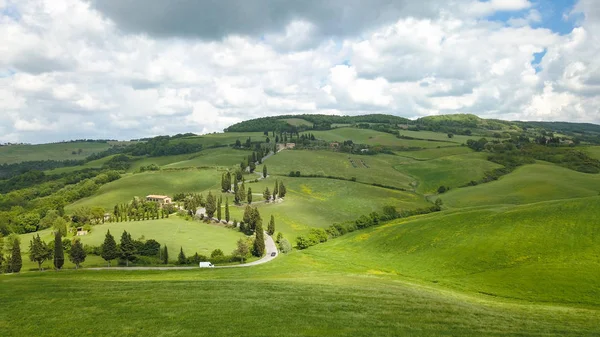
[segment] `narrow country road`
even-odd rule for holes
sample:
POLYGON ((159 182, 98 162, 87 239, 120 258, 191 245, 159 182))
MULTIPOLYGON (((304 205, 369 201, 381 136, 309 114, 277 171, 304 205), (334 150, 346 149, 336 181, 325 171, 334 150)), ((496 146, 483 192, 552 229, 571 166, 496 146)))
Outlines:
MULTIPOLYGON (((276 258, 279 254, 275 243, 272 237, 265 233, 265 256, 258 260, 250 263, 241 264, 235 265, 219 266, 215 266, 215 268, 232 268, 249 267, 258 265, 266 263, 276 258), (274 252, 276 256, 270 256, 274 252)), ((184 270, 201 269, 197 266, 186 266, 184 267, 114 267, 86 268, 82 268, 82 270, 126 270, 130 271, 141 270, 184 270)))

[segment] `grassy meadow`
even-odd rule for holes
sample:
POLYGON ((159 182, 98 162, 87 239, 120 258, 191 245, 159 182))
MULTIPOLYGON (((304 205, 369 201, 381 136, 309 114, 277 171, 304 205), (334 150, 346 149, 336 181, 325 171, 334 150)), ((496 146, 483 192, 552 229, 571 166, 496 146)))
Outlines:
MULTIPOLYGON (((128 336, 322 336, 600 336, 600 174, 585 174, 544 162, 522 166, 498 180, 475 186, 458 188, 500 165, 487 161, 485 153, 476 153, 460 143, 480 137, 455 136, 449 139, 446 133, 399 131, 406 136, 433 140, 408 140, 372 130, 341 127, 329 131, 312 131, 318 139, 388 146, 397 149, 419 146, 420 150, 365 156, 326 151, 285 150, 265 160, 270 176, 255 183, 264 166, 258 165, 256 173, 246 174, 246 187, 253 190, 253 205, 259 209, 265 227, 273 214, 277 229, 294 245, 297 235, 360 217, 389 205, 404 211, 433 205, 425 199, 441 185, 452 187, 442 195, 443 211, 400 219, 351 233, 304 250, 295 250, 266 264, 247 268, 176 271, 116 271, 70 270, 29 273, 38 266, 26 254, 33 233, 21 235, 24 267, 21 275, 0 275, 0 336, 52 336, 75 335, 128 336), (276 179, 284 182, 288 192, 283 202, 265 203, 262 194, 267 186, 272 192, 276 179), (299 171, 304 175, 336 176, 357 181, 287 176, 290 171, 299 171), (374 182, 398 189, 375 187, 374 182)), ((223 147, 207 149, 194 154, 136 159, 131 169, 118 180, 104 185, 92 196, 66 206, 67 214, 80 207, 100 206, 110 210, 113 206, 147 194, 212 193, 229 200, 232 220, 242 220, 245 205, 232 206, 233 195, 220 193, 220 178, 225 169, 236 167, 250 152, 223 147), (154 164, 162 167, 160 171, 135 173, 140 167, 154 164)), ((135 238, 153 239, 168 246, 171 259, 175 259, 180 246, 188 256, 196 252, 207 255, 216 247, 229 254, 243 234, 224 226, 184 220, 174 216, 168 219, 96 225, 90 235, 81 237, 84 244, 100 245, 108 228, 118 241, 124 229, 135 238)), ((263 132, 214 134, 175 140, 199 143, 207 147, 233 144, 237 140, 264 141, 263 132)), ((103 259, 90 255, 84 267, 104 266, 103 259)), ((585 147, 585 151, 600 159, 599 147, 585 147)), ((45 241, 52 240, 51 230, 38 232, 45 241)), ((87 163, 86 167, 101 167, 103 160, 87 163)), ((301 126, 305 121, 294 118, 287 123, 301 126)))
POLYGON ((27 161, 56 160, 58 161, 65 160, 83 160, 89 155, 109 149, 112 143, 86 142, 72 142, 68 143, 61 143, 34 145, 20 145, 0 146, 0 164, 9 164, 27 161))
POLYGON ((453 189, 440 197, 446 205, 455 208, 489 205, 514 204, 523 204, 544 201, 587 197, 600 195, 600 175, 582 173, 547 163, 541 162, 537 164, 527 165, 518 168, 513 172, 496 181, 467 188, 453 189))
POLYGON ((424 161, 420 161, 397 165, 393 167, 400 172, 412 176, 418 183, 417 192, 425 194, 436 193, 439 186, 443 185, 452 188, 463 186, 473 180, 478 181, 484 177, 484 172, 501 167, 501 166, 486 160, 484 153, 469 153, 469 154, 450 156, 424 161))
POLYGON ((411 162, 411 160, 403 157, 384 154, 373 155, 367 156, 351 155, 344 153, 325 151, 291 150, 285 150, 269 158, 265 163, 271 173, 278 175, 287 175, 292 171, 294 172, 299 171, 304 175, 320 175, 327 176, 342 177, 347 179, 356 178, 357 181, 370 184, 375 183, 401 188, 408 189, 415 180, 407 175, 394 169, 394 166, 402 163, 411 162))
POLYGON ((93 196, 82 199, 66 207, 67 212, 73 210, 79 207, 89 207, 98 206, 108 209, 112 209, 117 203, 125 203, 131 201, 135 196, 144 197, 149 194, 172 195, 179 192, 199 192, 211 189, 215 191, 220 188, 220 178, 222 173, 214 169, 183 169, 185 170, 165 171, 156 171, 125 175, 120 179, 102 186, 93 196))

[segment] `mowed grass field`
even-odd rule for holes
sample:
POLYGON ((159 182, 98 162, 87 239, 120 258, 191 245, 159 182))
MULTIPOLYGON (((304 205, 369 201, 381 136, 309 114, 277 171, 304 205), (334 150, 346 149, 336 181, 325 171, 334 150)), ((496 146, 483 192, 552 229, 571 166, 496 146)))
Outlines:
POLYGON ((378 145, 394 147, 410 147, 431 148, 451 146, 455 146, 457 144, 432 141, 418 140, 408 140, 398 138, 394 135, 368 129, 346 128, 337 128, 332 130, 322 131, 314 131, 312 132, 318 140, 342 142, 347 140, 351 140, 355 143, 371 145, 378 145))
POLYGON ((174 142, 183 142, 190 143, 201 144, 206 147, 217 146, 229 146, 234 144, 238 138, 243 145, 245 143, 246 139, 250 137, 252 142, 262 142, 266 140, 266 136, 261 132, 251 132, 243 133, 232 132, 228 133, 218 133, 182 138, 174 140, 174 142))
POLYGON ((600 160, 600 146, 593 146, 595 147, 590 147, 586 148, 586 152, 592 157, 600 160))
POLYGON ((79 207, 90 207, 99 206, 111 211, 115 204, 130 202, 135 196, 142 197, 151 194, 167 195, 171 196, 176 193, 197 193, 211 189, 215 191, 220 188, 220 180, 222 172, 212 169, 185 169, 183 170, 146 172, 142 173, 125 175, 120 179, 102 186, 93 196, 82 199, 66 207, 67 212, 71 211, 79 207))
POLYGON ((69 271, 0 276, 0 302, 5 310, 0 317, 0 326, 3 336, 52 336, 75 335, 117 336, 321 336, 530 336, 534 335, 589 336, 600 334, 600 313, 597 309, 500 299, 492 296, 454 291, 378 270, 377 266, 366 272, 357 272, 356 264, 365 271, 368 256, 354 241, 358 234, 305 250, 282 256, 267 264, 251 268, 178 271, 69 271), (75 314, 78 319, 68 319, 75 314))
MULTIPOLYGON (((109 223, 94 226, 90 234, 78 237, 84 245, 100 246, 103 242, 108 229, 115 238, 118 244, 123 231, 130 233, 133 239, 139 239, 143 236, 145 240, 153 239, 168 247, 170 254, 170 260, 176 261, 180 248, 183 248, 185 254, 190 256, 197 252, 201 255, 209 256, 214 249, 220 249, 228 255, 235 249, 237 240, 246 236, 238 231, 221 225, 204 223, 199 221, 187 221, 174 215, 168 218, 155 220, 109 223)), ((23 254, 23 270, 37 270, 38 266, 36 262, 30 261, 28 256, 29 244, 34 235, 39 234, 42 240, 48 243, 55 240, 51 229, 38 232, 20 235, 23 254)), ((89 255, 83 266, 88 267, 106 266, 106 262, 97 256, 89 255)), ((42 266, 47 269, 52 269, 52 261, 46 261, 42 266)), ((65 268, 74 268, 73 264, 66 262, 65 268)), ((67 239, 73 239, 69 235, 67 239)), ((115 259, 113 265, 117 265, 115 259)))
POLYGON ((84 142, 73 142, 71 143, 63 143, 32 145, 20 145, 0 146, 0 164, 9 164, 27 161, 54 160, 58 161, 67 160, 82 160, 91 154, 100 152, 109 149, 112 143, 84 142), (75 150, 76 154, 71 153, 75 150), (82 152, 78 153, 81 148, 82 152))
MULTIPOLYGON (((343 153, 328 151, 284 150, 266 160, 265 163, 271 173, 279 175, 288 175, 290 171, 294 172, 299 171, 304 175, 312 175, 314 174, 326 176, 342 177, 348 179, 355 178, 360 182, 369 183, 367 184, 377 183, 389 186, 408 189, 414 180, 413 178, 394 169, 394 166, 403 163, 411 162, 412 160, 398 156, 384 154, 372 155, 351 155, 343 153), (351 161, 353 161, 355 166, 353 166, 351 161)), ((257 171, 262 172, 262 167, 258 167, 257 171)))
POLYGON ((440 286, 457 289, 465 292, 486 294, 492 297, 518 299, 536 302, 558 303, 600 307, 600 209, 600 196, 563 201, 555 201, 519 206, 504 207, 457 212, 445 212, 399 220, 382 226, 351 234, 339 240, 334 240, 308 253, 313 259, 359 273, 393 275, 417 279, 440 286), (348 266, 348 261, 355 262, 348 266))
POLYGON ((417 131, 401 130, 399 135, 405 136, 422 139, 437 140, 447 142, 451 142, 459 144, 466 144, 467 140, 472 139, 477 140, 483 137, 479 136, 473 136, 455 135, 451 138, 449 138, 447 133, 436 132, 428 131, 417 131))
POLYGON ((514 172, 502 177, 497 181, 466 188, 455 189, 442 195, 441 198, 447 206, 458 208, 487 205, 508 204, 523 204, 544 201, 586 197, 600 195, 600 175, 581 173, 541 161, 540 163, 519 167, 514 172))
POLYGON ((424 161, 402 164, 394 166, 394 168, 404 174, 414 177, 418 182, 417 192, 426 194, 437 193, 437 189, 442 185, 453 188, 465 185, 471 181, 477 181, 483 178, 485 172, 502 166, 486 160, 486 155, 482 153, 469 153, 467 154, 450 156, 424 161))
POLYGON ((415 151, 402 151, 394 152, 399 156, 417 160, 427 160, 455 155, 472 153, 473 151, 469 148, 465 146, 455 146, 453 147, 433 148, 415 151))
MULTIPOLYGON (((399 209, 412 209, 431 206, 423 197, 413 193, 387 189, 353 182, 318 178, 300 178, 276 177, 284 183, 288 192, 283 203, 265 203, 262 194, 267 186, 272 192, 275 182, 275 178, 271 177, 256 183, 245 184, 252 189, 253 195, 253 205, 259 208, 265 228, 272 214, 276 220, 276 230, 282 232, 292 243, 298 235, 307 233, 312 227, 324 228, 336 223, 355 220, 362 215, 367 215, 374 211, 380 212, 385 205, 395 206, 399 209)), ((238 207, 231 207, 231 217, 241 222, 245 205, 238 207)), ((230 195, 228 200, 232 201, 233 197, 230 195)))

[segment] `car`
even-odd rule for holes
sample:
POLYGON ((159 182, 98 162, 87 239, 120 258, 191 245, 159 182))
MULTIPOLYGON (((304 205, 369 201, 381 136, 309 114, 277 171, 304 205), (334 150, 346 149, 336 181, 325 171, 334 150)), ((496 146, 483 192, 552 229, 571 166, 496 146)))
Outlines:
POLYGON ((271 255, 271 257, 273 257, 277 255, 277 253, 276 252, 272 252, 271 255))
POLYGON ((214 265, 210 262, 200 262, 199 265, 200 268, 214 268, 214 265))

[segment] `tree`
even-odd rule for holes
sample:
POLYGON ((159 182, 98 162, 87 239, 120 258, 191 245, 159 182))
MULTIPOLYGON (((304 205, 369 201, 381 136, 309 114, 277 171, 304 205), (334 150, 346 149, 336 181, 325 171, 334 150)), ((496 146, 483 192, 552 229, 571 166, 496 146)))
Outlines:
MULTIPOLYGON (((50 258, 51 252, 45 242, 43 242, 39 235, 33 237, 33 238, 30 242, 29 253, 29 257, 32 262, 38 262, 38 269, 42 271, 42 266, 43 262, 50 258)), ((62 246, 59 242, 59 246, 63 247, 62 246)))
POLYGON ((208 219, 212 219, 215 213, 217 207, 215 197, 211 194, 213 193, 209 192, 206 203, 206 215, 210 218, 208 219))
POLYGON ((273 235, 275 231, 275 220, 273 215, 271 215, 270 221, 268 225, 267 232, 269 235, 273 235))
POLYGON ((255 171, 256 167, 256 166, 255 162, 250 162, 249 165, 250 169, 250 173, 253 173, 255 171))
POLYGON ((274 201, 276 199, 278 194, 279 194, 279 189, 278 185, 279 185, 278 181, 276 179, 275 185, 273 191, 273 197, 274 201))
POLYGON ((439 194, 442 194, 449 190, 449 188, 445 186, 441 185, 443 186, 439 186, 438 190, 437 190, 439 194))
POLYGON ((87 255, 82 244, 81 243, 79 239, 77 239, 73 244, 71 249, 69 252, 69 258, 71 262, 75 264, 77 270, 79 268, 81 263, 85 261, 87 255))
POLYGON ((55 234, 54 247, 54 263, 55 269, 59 270, 63 267, 64 263, 64 248, 62 242, 62 236, 60 232, 56 232, 55 234))
POLYGON ((447 134, 448 138, 453 138, 454 136, 454 134, 453 133, 449 133, 447 134))
POLYGON ((279 243, 279 248, 280 252, 285 253, 289 253, 292 249, 290 242, 287 239, 283 238, 282 238, 279 243))
POLYGON ((251 204, 252 202, 252 189, 250 188, 248 188, 247 198, 248 204, 251 204))
POLYGON ((9 266, 9 272, 15 273, 19 273, 22 267, 22 261, 20 245, 20 240, 17 238, 12 241, 12 246, 10 258, 8 268, 9 266))
POLYGON ((253 254, 258 257, 262 257, 263 256, 265 252, 265 248, 264 233, 261 220, 256 223, 256 227, 255 234, 256 234, 254 243, 253 248, 253 254))
POLYGON ((163 264, 168 264, 169 259, 168 250, 167 246, 165 245, 163 250, 162 251, 162 255, 161 257, 163 264))
POLYGON ((118 257, 118 251, 116 242, 113 236, 111 235, 109 229, 106 234, 105 239, 101 247, 101 256, 104 260, 108 262, 108 267, 110 267, 110 261, 118 257))
POLYGON ((242 183, 240 189, 240 199, 241 201, 246 200, 247 195, 247 191, 245 185, 245 179, 242 178, 242 183))
POLYGON ((211 258, 215 258, 224 256, 224 254, 222 250, 220 249, 216 249, 214 250, 213 250, 211 254, 211 258))
POLYGON ((228 198, 226 198, 225 209, 225 219, 228 224, 230 220, 230 214, 229 207, 228 198))
POLYGON ((279 231, 276 237, 276 242, 279 243, 283 238, 283 234, 280 232, 279 231))
POLYGON ((263 165, 263 178, 267 178, 268 173, 267 166, 265 165, 263 165))
POLYGON ((237 248, 233 251, 232 255, 241 259, 241 263, 244 263, 244 259, 246 258, 249 253, 249 247, 246 241, 242 239, 237 240, 237 248))
POLYGON ((0 232, 0 274, 1 274, 3 270, 4 256, 4 238, 0 232))
POLYGON ((180 249, 180 254, 179 252, 177 263, 181 265, 187 264, 187 259, 183 251, 182 246, 180 249))
POLYGON ((222 200, 220 197, 217 204, 217 218, 220 222, 222 218, 222 200))
POLYGON ((283 183, 284 182, 280 182, 279 187, 278 193, 280 198, 284 198, 287 192, 286 188, 283 183))
POLYGON ((129 266, 129 262, 134 260, 136 251, 135 246, 130 234, 125 231, 124 231, 121 237, 120 246, 120 257, 124 260, 126 261, 126 266, 128 267, 129 266))
POLYGON ((269 189, 268 188, 267 186, 263 194, 263 199, 264 197, 265 201, 269 202, 271 198, 271 194, 269 189))

